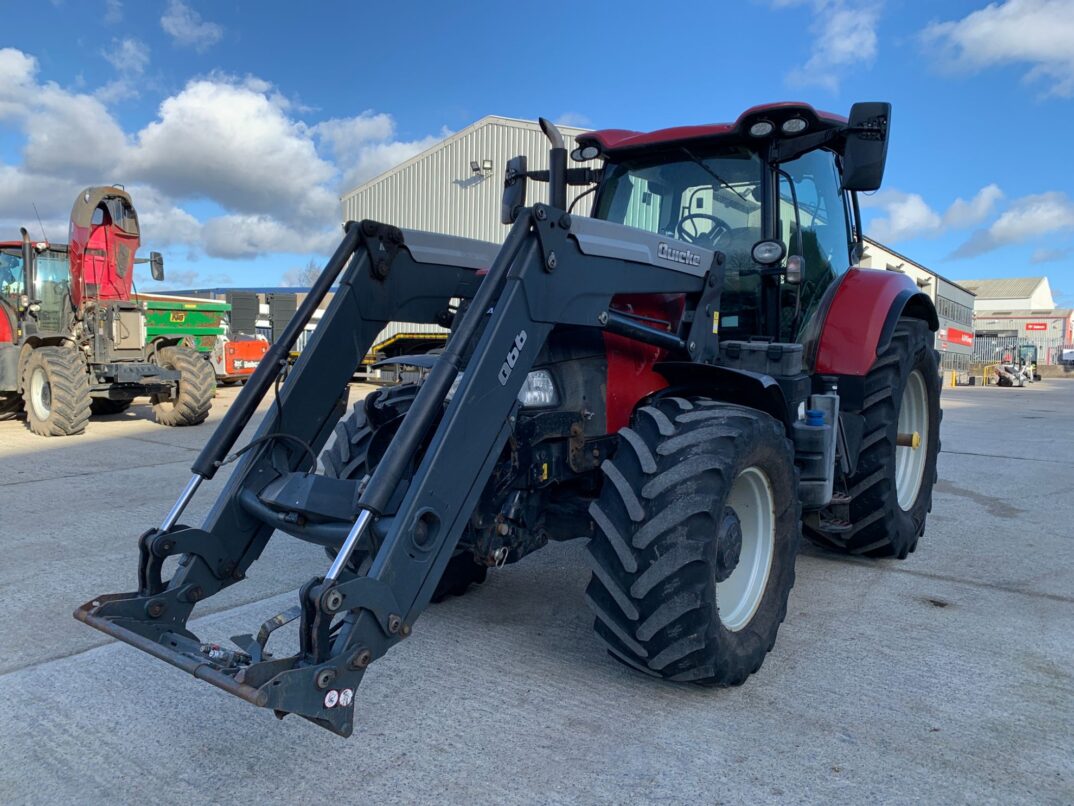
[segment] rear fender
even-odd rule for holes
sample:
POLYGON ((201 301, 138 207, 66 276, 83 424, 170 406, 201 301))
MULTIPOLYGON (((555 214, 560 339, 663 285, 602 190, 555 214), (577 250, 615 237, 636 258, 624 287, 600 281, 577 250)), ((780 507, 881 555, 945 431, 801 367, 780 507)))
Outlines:
POLYGON ((825 297, 828 304, 818 312, 819 328, 805 337, 807 355, 813 354, 813 371, 818 374, 846 376, 865 376, 873 365, 878 354, 887 347, 900 317, 907 316, 925 320, 932 331, 938 330, 938 319, 932 300, 906 275, 892 271, 852 268, 842 276, 825 297))
POLYGON ((783 424, 789 433, 792 426, 791 413, 788 409, 785 396, 777 381, 769 375, 726 367, 688 362, 661 362, 655 365, 654 370, 666 379, 669 386, 659 392, 659 396, 676 396, 701 395, 732 404, 747 406, 767 413, 783 424))

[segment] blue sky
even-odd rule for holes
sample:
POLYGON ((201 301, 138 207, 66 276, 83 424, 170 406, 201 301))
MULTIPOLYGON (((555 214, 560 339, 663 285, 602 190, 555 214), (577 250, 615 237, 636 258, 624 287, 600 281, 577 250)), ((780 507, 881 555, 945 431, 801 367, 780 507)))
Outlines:
POLYGON ((339 232, 338 194, 489 113, 531 119, 541 115, 584 126, 644 129, 731 119, 754 103, 795 98, 843 114, 855 100, 890 100, 895 108, 885 188, 865 202, 866 232, 952 279, 1047 274, 1065 304, 1074 304, 1074 178, 1070 153, 1074 126, 1074 0, 910 2, 906 0, 776 0, 752 2, 572 4, 539 8, 534 4, 410 2, 382 3, 323 2, 55 0, 6 8, 8 38, 0 52, 0 220, 10 236, 34 217, 28 199, 36 202, 50 236, 59 241, 73 196, 87 183, 122 182, 131 189, 142 215, 145 244, 164 251, 171 280, 182 285, 275 284, 329 251, 339 232))

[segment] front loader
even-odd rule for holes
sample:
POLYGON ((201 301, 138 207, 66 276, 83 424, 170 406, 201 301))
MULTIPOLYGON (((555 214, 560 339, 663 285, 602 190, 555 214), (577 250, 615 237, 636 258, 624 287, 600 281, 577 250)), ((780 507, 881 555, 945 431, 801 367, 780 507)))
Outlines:
POLYGON ((939 377, 932 335, 938 324, 930 301, 902 274, 850 268, 862 246, 855 192, 879 188, 886 154, 890 105, 856 104, 848 120, 795 103, 752 108, 730 124, 641 133, 612 130, 582 136, 575 160, 604 159, 603 169, 571 168, 556 127, 541 121, 552 143, 548 171, 529 171, 524 157, 508 163, 503 220, 512 226, 502 246, 362 221, 346 223, 344 239, 280 339, 276 341, 192 467, 193 475, 162 522, 139 538, 138 590, 97 597, 76 610, 76 618, 279 716, 294 712, 345 737, 353 731, 354 694, 368 666, 409 634, 429 603, 483 581, 489 569, 516 561, 551 540, 586 538, 593 572, 585 594, 599 639, 614 659, 652 676, 713 686, 737 685, 759 669, 784 618, 801 534, 838 552, 903 558, 916 547, 929 511, 939 443, 939 377), (330 559, 325 573, 302 584, 296 604, 228 645, 202 640, 186 627, 197 603, 242 579, 276 531, 324 546, 330 559), (379 389, 345 414, 347 384, 377 334, 391 321, 450 323, 451 334, 422 381, 379 389), (288 352, 337 277, 339 289, 250 442, 233 452, 240 433, 288 363, 288 352), (238 462, 201 527, 181 524, 182 513, 201 485, 236 456, 238 462), (565 203, 568 185, 596 185, 591 216, 573 215, 565 203), (299 642, 290 652, 269 651, 272 631, 297 619, 299 642), (548 182, 549 203, 525 204, 527 182, 548 182), (180 557, 171 579, 162 578, 163 563, 180 557))

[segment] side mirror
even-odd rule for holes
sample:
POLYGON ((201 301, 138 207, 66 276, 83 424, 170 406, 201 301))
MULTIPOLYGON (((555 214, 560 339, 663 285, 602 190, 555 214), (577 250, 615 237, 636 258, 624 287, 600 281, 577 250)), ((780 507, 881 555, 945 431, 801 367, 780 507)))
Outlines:
POLYGON ((159 282, 164 280, 164 262, 161 253, 154 251, 150 253, 150 263, 151 275, 153 280, 159 282))
POLYGON ((526 205, 527 160, 526 156, 522 155, 510 159, 507 163, 501 209, 501 223, 508 225, 513 224, 517 218, 520 210, 526 205))
POLYGON ((880 189, 885 167, 892 104, 884 102, 863 102, 852 105, 848 123, 847 138, 843 159, 843 188, 853 191, 874 191, 880 189))

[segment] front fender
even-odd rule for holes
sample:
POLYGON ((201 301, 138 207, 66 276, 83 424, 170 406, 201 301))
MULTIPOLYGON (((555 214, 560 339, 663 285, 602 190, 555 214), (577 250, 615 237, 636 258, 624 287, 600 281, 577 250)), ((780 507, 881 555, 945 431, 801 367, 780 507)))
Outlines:
POLYGON ((821 311, 820 327, 815 342, 814 372, 819 374, 865 376, 874 363, 878 354, 888 345, 900 316, 908 316, 925 320, 934 333, 938 328, 938 318, 932 301, 908 275, 884 270, 850 268, 833 288, 827 309, 821 311))
POLYGON ((653 368, 668 381, 669 386, 655 394, 662 395, 680 395, 699 394, 729 403, 747 406, 768 413, 787 428, 789 434, 792 424, 792 416, 783 391, 778 382, 769 375, 726 367, 689 362, 659 362, 653 368))

